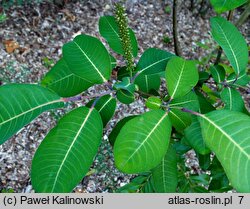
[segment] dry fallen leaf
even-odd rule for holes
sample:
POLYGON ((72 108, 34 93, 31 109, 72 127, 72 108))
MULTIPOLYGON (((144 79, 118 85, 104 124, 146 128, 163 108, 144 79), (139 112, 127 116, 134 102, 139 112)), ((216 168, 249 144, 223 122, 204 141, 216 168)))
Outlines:
POLYGON ((68 9, 64 9, 62 10, 61 10, 65 15, 67 19, 73 22, 76 20, 76 16, 71 13, 68 9))
POLYGON ((13 40, 4 40, 3 43, 5 46, 7 53, 9 53, 9 54, 14 52, 16 48, 17 49, 20 48, 19 44, 17 44, 19 43, 13 40))

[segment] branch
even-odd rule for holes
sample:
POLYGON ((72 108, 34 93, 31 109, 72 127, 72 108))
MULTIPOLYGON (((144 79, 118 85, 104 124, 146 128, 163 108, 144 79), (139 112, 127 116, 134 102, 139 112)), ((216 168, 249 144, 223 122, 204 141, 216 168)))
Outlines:
POLYGON ((185 112, 190 113, 197 116, 201 116, 201 114, 197 112, 184 108, 182 108, 181 111, 185 112))
POLYGON ((179 56, 183 55, 182 54, 181 47, 180 49, 180 44, 178 40, 178 33, 177 18, 178 2, 178 0, 174 0, 173 3, 173 30, 174 46, 175 54, 179 56))
POLYGON ((107 92, 99 94, 92 95, 86 96, 79 96, 79 95, 77 96, 65 98, 61 99, 65 102, 76 101, 79 101, 87 99, 96 98, 104 96, 112 93, 114 91, 107 91, 107 92))

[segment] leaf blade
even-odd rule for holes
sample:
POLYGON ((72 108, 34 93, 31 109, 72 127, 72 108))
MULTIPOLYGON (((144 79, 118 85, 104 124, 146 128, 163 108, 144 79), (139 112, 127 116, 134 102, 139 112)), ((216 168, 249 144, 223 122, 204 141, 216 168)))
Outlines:
POLYGON ((214 17, 210 19, 212 31, 212 35, 214 39, 222 48, 230 62, 236 73, 239 74, 244 71, 245 71, 248 61, 248 50, 246 42, 241 34, 236 27, 225 19, 221 17, 214 17))
POLYGON ((152 174, 154 189, 159 193, 171 193, 176 192, 177 182, 178 184, 177 171, 177 160, 176 153, 172 146, 169 146, 168 150, 166 154, 159 165, 155 168, 153 169, 152 174))
POLYGON ((102 123, 100 115, 94 108, 90 109, 85 107, 80 107, 70 112, 61 119, 56 127, 52 129, 43 141, 36 152, 32 162, 31 180, 33 186, 37 192, 71 192, 77 184, 87 172, 93 161, 93 159, 96 154, 101 141, 102 131, 102 123))
POLYGON ((248 1, 246 0, 236 0, 238 1, 232 0, 210 0, 211 3, 217 13, 220 13, 234 9, 242 5, 248 1))
MULTIPOLYGON (((107 41, 111 49, 112 49, 119 54, 124 55, 124 52, 119 34, 119 29, 114 17, 112 16, 102 16, 99 21, 99 31, 102 37, 104 37, 107 41)), ((138 53, 138 46, 136 38, 134 33, 130 27, 129 29, 129 35, 132 47, 133 56, 136 57, 138 53)))
POLYGON ((47 110, 59 107, 63 107, 63 102, 61 98, 53 92, 47 89, 37 85, 29 84, 9 84, 0 87, 0 144, 4 143, 5 141, 19 130, 30 122, 43 112, 47 110))
POLYGON ((189 92, 197 83, 199 78, 198 71, 196 68, 195 63, 192 61, 187 61, 179 57, 173 57, 168 63, 166 69, 166 74, 167 88, 171 98, 177 98, 183 96, 189 92))
POLYGON ((133 173, 144 172, 148 171, 159 164, 167 150, 170 136, 171 128, 171 124, 168 115, 164 111, 160 110, 153 110, 138 116, 130 120, 124 125, 116 139, 114 147, 114 152, 115 162, 118 169, 126 173, 133 173))
POLYGON ((216 110, 201 116, 199 120, 201 124, 202 132, 204 139, 208 147, 214 152, 221 163, 230 181, 235 188, 240 192, 250 192, 250 185, 249 181, 250 177, 250 151, 249 147, 250 135, 250 121, 249 117, 242 113, 226 110, 216 110))
POLYGON ((143 75, 154 75, 159 73, 165 70, 167 63, 170 59, 172 57, 176 55, 170 53, 166 51, 155 48, 149 48, 143 53, 136 67, 136 71, 138 71, 143 75))
POLYGON ((59 95, 63 97, 70 97, 79 94, 87 89, 93 85, 95 84, 91 82, 76 75, 72 72, 67 64, 63 58, 61 58, 44 77, 41 82, 41 85, 54 91, 59 95))
POLYGON ((91 36, 85 35, 78 35, 74 40, 68 43, 63 46, 63 55, 65 60, 73 73, 90 82, 98 84, 105 82, 110 78, 111 72, 111 59, 109 54, 103 44, 96 38, 91 36))

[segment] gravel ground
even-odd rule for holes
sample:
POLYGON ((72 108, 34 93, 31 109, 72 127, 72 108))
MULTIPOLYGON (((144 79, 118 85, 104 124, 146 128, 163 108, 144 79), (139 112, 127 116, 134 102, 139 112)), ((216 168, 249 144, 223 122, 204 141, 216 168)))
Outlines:
MULTIPOLYGON (((70 2, 62 9, 48 3, 44 2, 38 5, 29 5, 21 7, 12 7, 6 11, 7 20, 0 24, 0 84, 9 82, 30 83, 37 83, 47 71, 50 65, 58 60, 62 53, 61 49, 64 44, 73 38, 76 34, 85 33, 99 37, 98 30, 98 20, 101 15, 111 15, 113 6, 110 0, 93 0, 74 3, 70 2), (5 48, 3 42, 10 39, 15 40, 20 47, 12 53, 7 53, 5 48)), ((24 128, 7 142, 0 146, 0 190, 3 188, 13 188, 15 192, 33 192, 30 180, 30 171, 32 156, 42 140, 60 117, 66 112, 70 110, 75 105, 69 105, 66 110, 51 111, 43 114, 24 128)), ((173 52, 171 10, 166 12, 165 7, 172 4, 172 1, 152 0, 128 0, 126 4, 130 27, 135 31, 140 48, 140 53, 150 47, 157 47, 168 51, 173 52), (170 43, 167 44, 162 41, 164 37, 170 37, 170 43)), ((130 105, 125 105, 119 104, 114 117, 108 124, 104 132, 104 138, 99 153, 96 158, 91 170, 91 174, 84 178, 82 182, 76 187, 75 192, 111 192, 115 189, 129 182, 131 176, 122 174, 118 170, 114 168, 114 164, 111 149, 108 143, 108 135, 112 127, 114 127, 116 122, 125 116, 132 114, 138 114, 146 111, 141 98, 138 101, 130 105)), ((182 1, 178 17, 181 47, 183 51, 183 56, 188 59, 197 59, 208 54, 203 48, 199 47, 198 42, 206 44, 211 48, 216 45, 211 40, 209 32, 209 17, 215 15, 213 11, 209 8, 202 18, 198 11, 199 4, 193 12, 189 8, 189 1, 182 1)), ((247 38, 249 44, 249 30, 250 22, 241 27, 242 32, 247 38)), ((98 86, 90 89, 87 93, 99 93, 104 90, 102 86, 98 86)), ((237 12, 234 18, 238 18, 237 12)), ((244 96, 249 99, 249 95, 244 96)))

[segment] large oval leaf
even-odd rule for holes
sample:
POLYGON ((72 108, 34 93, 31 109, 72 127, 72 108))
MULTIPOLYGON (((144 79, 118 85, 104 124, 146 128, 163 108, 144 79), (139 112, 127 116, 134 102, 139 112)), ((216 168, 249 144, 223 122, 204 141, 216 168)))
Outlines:
MULTIPOLYGON (((112 16, 104 16, 100 18, 99 23, 99 29, 100 33, 107 41, 110 47, 111 48, 116 52, 119 54, 124 55, 124 52, 119 34, 119 29, 114 17, 112 16)), ((136 38, 134 33, 129 27, 129 35, 132 47, 133 55, 135 57, 137 56, 138 52, 138 47, 136 38)))
POLYGON ((225 103, 225 107, 223 108, 230 110, 242 112, 246 109, 245 108, 244 102, 242 98, 242 97, 238 91, 229 87, 225 87, 221 93, 221 98, 224 103, 225 103))
POLYGON ((177 169, 177 160, 176 153, 172 146, 169 146, 168 150, 166 154, 159 165, 154 169, 153 168, 152 174, 154 189, 159 193, 172 193, 176 192, 177 182, 178 184, 177 169))
POLYGON ((164 156, 166 152, 168 147, 171 130, 171 124, 168 115, 164 111, 160 110, 153 110, 142 115, 128 121, 122 128, 115 142, 114 149, 114 153, 115 163, 118 169, 126 173, 135 173, 144 172, 148 171, 158 165, 164 156))
POLYGON ((221 46, 232 66, 237 74, 240 74, 240 72, 245 72, 248 61, 248 51, 247 44, 243 37, 236 27, 231 23, 225 19, 221 17, 214 17, 209 21, 211 21, 212 35, 215 41, 221 46))
POLYGON ((23 127, 29 123, 44 111, 55 108, 63 107, 64 104, 62 100, 58 95, 51 91, 43 87, 37 85, 29 84, 9 84, 0 87, 0 144, 4 143, 8 139, 23 127))
POLYGON ((48 88, 53 90, 54 91, 59 95, 63 97, 70 97, 79 94, 87 89, 91 86, 95 84, 91 82, 78 76, 73 73, 72 72, 67 64, 63 58, 61 58, 44 77, 41 82, 41 85, 48 88))
POLYGON ((165 70, 168 60, 175 55, 172 54, 163 50, 162 50, 155 48, 149 48, 143 53, 136 67, 136 71, 139 71, 141 75, 142 74, 146 75, 157 74, 165 70))
POLYGON ((36 192, 60 193, 65 192, 71 192, 76 185, 80 182, 89 169, 98 150, 101 141, 103 125, 99 113, 93 108, 80 107, 70 112, 61 119, 56 127, 52 129, 43 141, 36 152, 32 162, 31 176, 32 184, 36 192))
POLYGON ((173 57, 168 63, 166 69, 166 76, 167 88, 170 95, 172 99, 175 98, 181 97, 188 93, 197 83, 199 78, 198 71, 195 65, 195 62, 191 61, 187 61, 179 57, 173 57))
POLYGON ((221 13, 227 11, 232 10, 242 5, 248 1, 246 0, 210 0, 211 3, 217 13, 221 13))
MULTIPOLYGON (((116 101, 113 97, 109 95, 105 95, 98 99, 94 107, 99 112, 102 119, 103 124, 104 128, 106 125, 113 116, 116 108, 116 101)), ((85 106, 90 107, 92 107, 91 106, 95 100, 92 100, 85 106)))
POLYGON ((85 35, 78 35, 74 40, 68 43, 63 46, 63 54, 64 58, 72 72, 77 75, 86 80, 92 83, 101 83, 105 82, 110 78, 111 72, 111 59, 109 54, 103 44, 96 38, 91 36, 85 35))
POLYGON ((201 116, 199 120, 201 124, 202 134, 206 144, 214 152, 221 163, 230 181, 235 188, 240 192, 250 192, 250 182, 249 184, 250 175, 250 117, 242 113, 226 110, 216 110, 201 116))

